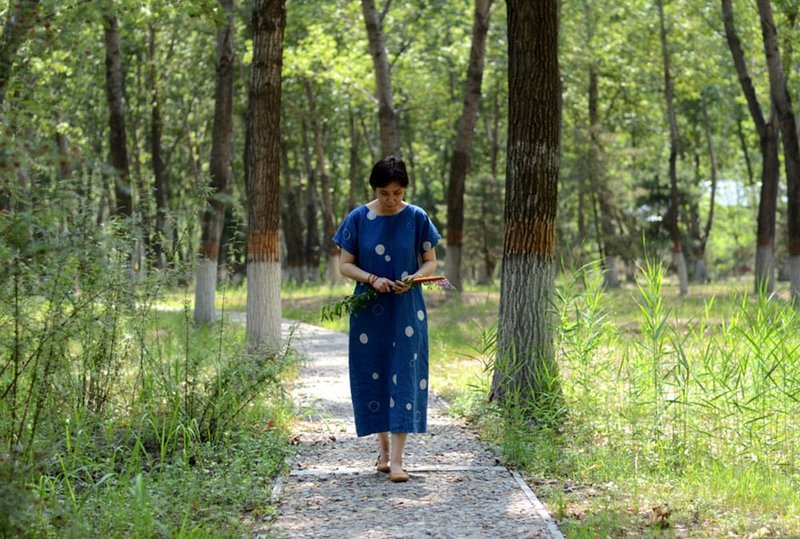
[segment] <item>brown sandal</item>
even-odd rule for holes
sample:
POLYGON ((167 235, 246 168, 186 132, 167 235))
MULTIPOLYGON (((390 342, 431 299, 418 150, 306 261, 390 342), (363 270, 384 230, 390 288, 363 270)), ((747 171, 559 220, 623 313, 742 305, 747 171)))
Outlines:
POLYGON ((390 465, 388 461, 387 462, 382 464, 380 461, 380 455, 379 455, 375 465, 378 472, 387 473, 391 472, 390 471, 390 465))
POLYGON ((410 476, 404 469, 399 472, 390 472, 389 477, 391 482, 400 483, 408 481, 410 476))

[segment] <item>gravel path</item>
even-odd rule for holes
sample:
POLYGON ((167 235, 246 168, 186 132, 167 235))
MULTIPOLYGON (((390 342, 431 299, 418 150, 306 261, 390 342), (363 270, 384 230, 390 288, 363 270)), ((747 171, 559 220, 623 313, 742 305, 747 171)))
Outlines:
POLYGON ((255 531, 257 537, 322 538, 516 538, 563 537, 543 506, 517 473, 499 465, 493 453, 476 438, 462 422, 448 415, 443 402, 432 394, 429 405, 428 434, 409 435, 404 462, 412 478, 407 483, 395 484, 373 467, 378 452, 375 436, 357 438, 354 431, 347 372, 347 335, 304 324, 293 324, 293 345, 306 357, 293 392, 299 413, 295 431, 299 454, 290 459, 290 475, 279 479, 274 492, 278 505, 276 518, 255 531))

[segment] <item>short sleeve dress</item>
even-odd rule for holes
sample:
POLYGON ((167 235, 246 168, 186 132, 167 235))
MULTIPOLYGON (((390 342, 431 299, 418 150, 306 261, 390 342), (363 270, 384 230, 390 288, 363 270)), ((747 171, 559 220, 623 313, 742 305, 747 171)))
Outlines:
MULTIPOLYGON (((427 314, 421 288, 417 286, 405 294, 382 293, 364 309, 350 314, 349 351, 349 376, 357 436, 363 436, 380 432, 421 433, 426 431, 428 390, 428 347, 427 314)), ((425 211, 408 203, 400 212, 387 216, 378 215, 365 206, 357 207, 346 217, 333 238, 334 243, 355 256, 357 266, 368 272, 394 280, 403 279, 415 273, 420 267, 423 253, 433 248, 442 238, 425 211)), ((364 292, 368 286, 364 283, 357 283, 354 293, 364 292)))

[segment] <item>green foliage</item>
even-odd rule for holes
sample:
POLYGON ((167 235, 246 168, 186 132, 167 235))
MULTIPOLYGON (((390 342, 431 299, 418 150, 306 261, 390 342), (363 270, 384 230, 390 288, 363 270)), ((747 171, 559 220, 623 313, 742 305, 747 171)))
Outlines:
POLYGON ((180 268, 144 276, 131 269, 130 254, 137 242, 130 223, 113 222, 98 228, 93 210, 66 181, 59 192, 43 181, 31 187, 29 201, 13 197, 12 211, 0 213, 0 261, 7 270, 0 277, 0 389, 0 474, 3 478, 0 535, 49 536, 60 530, 72 536, 171 536, 188 517, 195 529, 241 533, 240 513, 253 510, 251 496, 260 496, 256 506, 268 507, 268 479, 278 472, 286 451, 287 401, 281 381, 295 360, 288 348, 269 357, 247 349, 243 327, 225 321, 214 327, 194 327, 189 309, 164 313, 155 307, 165 290, 184 276, 180 268), (190 478, 188 485, 202 493, 228 489, 239 497, 214 502, 215 513, 205 522, 194 490, 183 491, 179 485, 185 476, 190 478), (230 453, 245 449, 247 462, 258 463, 260 487, 241 491, 242 458, 230 453), (216 451, 232 458, 210 477, 205 468, 192 470, 216 451), (221 481, 219 487, 207 488, 212 481, 221 481), (237 450, 240 437, 247 447, 237 450))

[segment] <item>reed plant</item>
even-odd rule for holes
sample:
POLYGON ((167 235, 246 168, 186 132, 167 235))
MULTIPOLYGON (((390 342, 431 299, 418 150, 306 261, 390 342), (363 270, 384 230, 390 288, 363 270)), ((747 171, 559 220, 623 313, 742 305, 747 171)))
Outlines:
MULTIPOLYGON (((565 409, 558 429, 542 428, 542 422, 532 422, 517 406, 497 407, 475 398, 472 412, 486 436, 499 442, 505 460, 530 472, 544 484, 540 491, 558 512, 568 536, 637 536, 661 533, 663 525, 683 530, 689 535, 768 533, 791 536, 800 532, 800 476, 796 452, 800 437, 800 320, 797 309, 778 298, 739 292, 709 296, 693 310, 665 292, 663 265, 647 261, 639 270, 636 289, 611 293, 603 288, 601 268, 595 263, 561 275, 555 297, 557 356, 565 409), (621 302, 633 303, 636 314, 619 314, 621 302)), ((477 377, 474 389, 485 396, 489 385, 485 376, 477 377)), ((486 362, 494 361, 491 347, 478 354, 486 362)))

